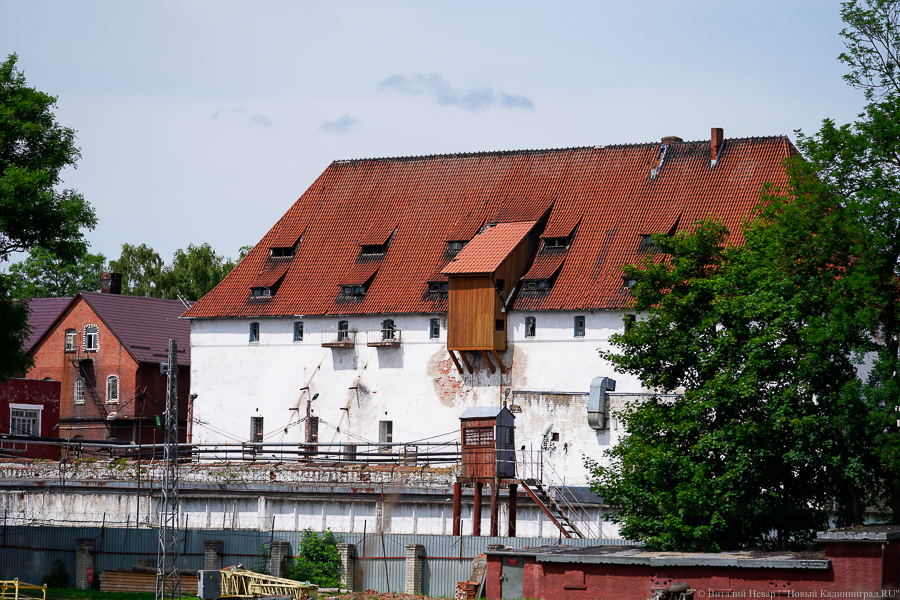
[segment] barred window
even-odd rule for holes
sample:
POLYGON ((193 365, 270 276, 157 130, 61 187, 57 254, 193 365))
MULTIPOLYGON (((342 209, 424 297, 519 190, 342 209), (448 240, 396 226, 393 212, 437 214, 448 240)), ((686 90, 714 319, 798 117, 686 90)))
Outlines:
POLYGON ((494 434, 493 427, 469 427, 464 430, 464 438, 463 443, 464 447, 481 446, 492 446, 494 441, 494 434))
POLYGON ((79 377, 75 379, 74 386, 74 404, 79 405, 83 405, 85 402, 85 381, 83 377, 79 377))
POLYGON ((119 399, 119 378, 115 375, 110 375, 107 379, 107 403, 118 403, 119 399))

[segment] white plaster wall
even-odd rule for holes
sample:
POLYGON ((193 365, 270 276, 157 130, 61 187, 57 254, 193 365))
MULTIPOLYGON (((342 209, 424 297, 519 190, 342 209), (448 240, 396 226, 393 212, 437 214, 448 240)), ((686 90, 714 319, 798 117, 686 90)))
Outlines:
MULTIPOLYGON (((503 390, 588 393, 592 378, 607 375, 617 380, 617 392, 646 392, 635 378, 616 375, 609 364, 599 358, 598 349, 609 349, 608 336, 623 329, 622 312, 615 311, 511 313, 509 317, 509 349, 501 355, 508 372, 491 374, 482 358, 473 360, 474 374, 458 373, 446 350, 446 315, 385 315, 362 317, 259 318, 192 320, 191 392, 197 395, 194 406, 193 442, 213 443, 249 441, 250 416, 263 416, 266 442, 302 443, 305 430, 299 420, 305 415, 307 397, 319 394, 311 413, 320 418, 319 442, 378 442, 378 421, 392 421, 394 444, 427 439, 458 441, 459 417, 469 406, 500 405, 503 390), (366 347, 366 330, 379 329, 384 318, 392 318, 402 333, 402 345, 397 348, 366 347), (348 320, 351 330, 359 331, 354 349, 321 347, 322 331, 336 331, 338 320, 348 320), (441 339, 429 340, 430 318, 442 318, 441 339), (578 314, 586 318, 586 336, 574 338, 574 319, 578 314), (536 316, 536 337, 524 338, 525 318, 536 316), (304 322, 304 342, 293 342, 293 323, 298 319, 304 322), (260 322, 260 343, 249 343, 250 322, 260 322), (300 390, 309 385, 309 396, 300 390)), ((566 402, 528 403, 516 417, 517 446, 538 447, 544 425, 551 421, 560 438, 548 458, 550 464, 567 485, 587 486, 589 475, 583 466, 583 455, 602 461, 602 452, 617 441, 621 431, 614 425, 598 432, 587 426, 587 397, 566 402)))

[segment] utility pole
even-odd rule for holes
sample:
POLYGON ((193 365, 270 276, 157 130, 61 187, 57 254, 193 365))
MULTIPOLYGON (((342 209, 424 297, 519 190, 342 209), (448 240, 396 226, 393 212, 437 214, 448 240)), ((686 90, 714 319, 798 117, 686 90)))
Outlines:
POLYGON ((156 590, 156 600, 181 599, 180 577, 178 572, 179 560, 178 517, 179 513, 178 482, 178 410, 177 387, 177 339, 169 339, 168 360, 163 471, 158 509, 159 539, 156 590))

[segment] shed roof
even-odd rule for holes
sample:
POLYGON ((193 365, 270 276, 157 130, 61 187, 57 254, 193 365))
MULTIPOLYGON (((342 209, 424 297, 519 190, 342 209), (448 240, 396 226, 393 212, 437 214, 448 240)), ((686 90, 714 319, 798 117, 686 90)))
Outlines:
MULTIPOLYGON (((682 229, 708 216, 722 220, 731 232, 731 243, 743 243, 740 225, 758 203, 764 183, 785 184, 783 160, 797 152, 785 136, 728 139, 715 167, 711 167, 710 141, 669 143, 655 178, 649 172, 660 165, 661 143, 340 161, 333 162, 225 279, 184 314, 189 318, 257 316, 431 313, 447 311, 447 294, 429 293, 426 283, 450 263, 447 242, 471 241, 485 224, 505 225, 498 233, 530 221, 547 222, 543 237, 565 237, 574 230, 574 237, 550 290, 521 291, 511 302, 507 310, 560 310, 615 309, 631 306, 632 298, 623 286, 621 266, 641 261, 640 235, 668 232, 677 222, 682 229), (391 238, 366 294, 349 303, 339 295, 339 287, 361 258, 361 243, 376 243, 391 238), (254 302, 249 289, 270 264, 269 248, 298 239, 302 238, 277 293, 267 302, 254 302)), ((535 271, 544 275, 556 262, 550 260, 535 271)))
POLYGON ((483 232, 475 236, 461 252, 440 272, 445 275, 462 274, 493 273, 527 235, 535 225, 535 220, 525 222, 503 223, 488 228, 483 232))
POLYGON ((468 407, 459 418, 461 419, 475 419, 492 418, 497 416, 505 410, 509 412, 506 407, 500 406, 483 406, 479 407, 468 407))

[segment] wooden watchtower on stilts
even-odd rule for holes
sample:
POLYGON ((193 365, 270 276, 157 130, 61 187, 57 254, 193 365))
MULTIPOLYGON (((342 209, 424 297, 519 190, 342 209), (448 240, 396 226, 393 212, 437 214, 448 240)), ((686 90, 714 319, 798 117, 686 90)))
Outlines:
POLYGON ((519 486, 559 529, 562 537, 585 537, 576 525, 572 517, 554 498, 550 488, 546 489, 539 479, 519 479, 516 475, 515 432, 514 416, 505 406, 471 407, 460 416, 461 424, 462 458, 461 473, 454 485, 453 508, 453 536, 461 535, 461 506, 463 485, 475 487, 472 536, 481 536, 481 520, 483 488, 485 484, 490 485, 490 536, 499 536, 499 513, 500 489, 504 486, 508 487, 509 519, 508 536, 516 537, 516 517, 519 486))
POLYGON ((516 478, 515 433, 514 415, 505 407, 501 406, 469 407, 461 416, 462 471, 454 486, 453 517, 453 535, 460 535, 462 485, 473 486, 475 490, 473 517, 473 536, 481 536, 481 511, 483 486, 490 485, 490 536, 498 536, 499 491, 501 485, 509 485, 509 535, 515 536, 516 502, 519 482, 516 478))

